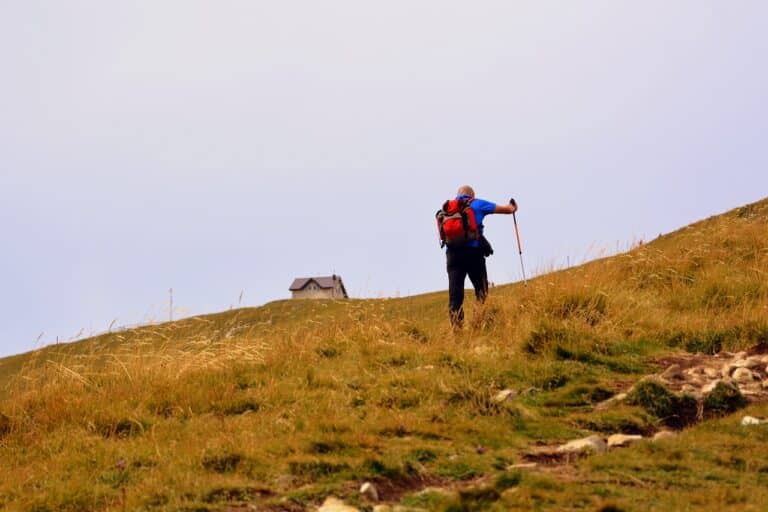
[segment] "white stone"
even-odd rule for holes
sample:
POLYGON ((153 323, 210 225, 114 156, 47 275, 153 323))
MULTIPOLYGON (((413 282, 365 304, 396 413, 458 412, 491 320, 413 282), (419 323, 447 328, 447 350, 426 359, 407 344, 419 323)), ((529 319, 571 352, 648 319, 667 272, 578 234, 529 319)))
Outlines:
POLYGON ((763 420, 749 416, 746 416, 742 419, 741 424, 743 426, 747 426, 760 425, 764 423, 768 423, 768 420, 763 420))
POLYGON ((684 374, 693 377, 702 375, 704 372, 704 368, 702 367, 693 367, 688 369, 684 371, 684 374))
POLYGON ((370 482, 366 482, 362 484, 359 493, 366 498, 371 501, 379 501, 379 496, 376 487, 370 482))
POLYGON ((682 378, 682 373, 680 365, 677 364, 673 364, 666 369, 660 376, 664 379, 669 380, 682 378))
POLYGON ((730 377, 731 372, 732 368, 730 364, 731 363, 726 363, 722 366, 721 371, 721 377, 726 378, 730 377))
POLYGON ((768 380, 764 380, 762 383, 762 388, 764 389, 768 389, 768 380))
POLYGON ((557 452, 562 453, 579 453, 591 451, 597 453, 603 453, 607 451, 607 446, 604 440, 600 436, 594 435, 586 438, 571 441, 557 448, 557 452))
POLYGON ((698 394, 700 389, 696 387, 692 384, 686 383, 681 387, 681 391, 686 394, 698 394))
POLYGON ((621 402, 627 399, 628 395, 627 393, 620 393, 602 402, 601 402, 595 406, 595 411, 604 411, 616 403, 621 402))
POLYGON ((748 363, 746 367, 750 369, 756 369, 762 366, 763 362, 761 356, 753 356, 746 359, 747 363, 748 363))
POLYGON ((736 382, 743 383, 747 383, 751 382, 755 380, 755 375, 752 371, 745 367, 741 367, 736 369, 736 370, 733 374, 733 378, 736 382))
POLYGON ((718 378, 721 374, 719 371, 714 368, 709 367, 705 367, 704 369, 704 373, 709 379, 718 378))
POLYGON ((505 389, 497 393, 491 400, 495 403, 502 403, 508 400, 512 400, 516 397, 517 393, 513 390, 509 389, 505 389))
POLYGON ((509 466, 508 467, 507 469, 511 470, 526 469, 535 469, 539 466, 538 465, 537 463, 520 463, 522 464, 517 464, 509 466))
POLYGON ((607 444, 608 448, 614 448, 627 446, 635 442, 642 440, 644 436, 638 435, 631 435, 615 434, 608 437, 607 444))
POLYGON ((710 382, 701 388, 701 393, 706 394, 711 393, 715 388, 721 381, 720 379, 717 379, 710 382))
POLYGON ((318 510, 318 512, 359 512, 359 510, 355 507, 350 506, 346 504, 341 500, 334 497, 328 497, 321 506, 318 510))
POLYGON ((377 505, 373 507, 372 511, 375 512, 392 512, 393 510, 391 506, 387 505, 377 505))
POLYGON ((657 441, 665 439, 673 438, 677 435, 675 432, 668 430, 661 430, 654 435, 652 439, 653 441, 657 441))

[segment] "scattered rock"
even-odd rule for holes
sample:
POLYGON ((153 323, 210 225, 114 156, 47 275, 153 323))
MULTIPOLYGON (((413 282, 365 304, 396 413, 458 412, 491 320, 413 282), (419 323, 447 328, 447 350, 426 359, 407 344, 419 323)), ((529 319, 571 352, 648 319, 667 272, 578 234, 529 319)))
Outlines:
POLYGON ((379 501, 379 497, 378 492, 375 486, 370 482, 366 482, 362 484, 359 493, 367 499, 374 502, 379 501))
POLYGON ((741 424, 743 426, 751 426, 765 424, 763 423, 768 423, 768 420, 763 420, 750 416, 746 416, 742 419, 741 424))
POLYGON ((694 395, 698 395, 700 392, 699 387, 693 384, 687 383, 682 386, 681 391, 688 394, 694 395))
POLYGON ((652 439, 653 441, 657 441, 671 438, 676 437, 677 434, 673 431, 669 430, 661 430, 654 435, 652 439))
POLYGON ((714 380, 702 387, 701 392, 706 395, 712 392, 715 388, 721 381, 720 379, 715 379, 717 380, 714 380))
POLYGON ((620 393, 602 402, 598 403, 595 407, 594 411, 600 412, 604 411, 608 409, 614 405, 623 401, 627 399, 627 393, 620 393))
POLYGON ((768 380, 764 380, 762 383, 762 388, 764 389, 768 389, 768 380))
POLYGON ((666 369, 661 375, 662 378, 666 380, 673 380, 677 379, 680 380, 684 379, 681 369, 680 365, 677 364, 673 364, 666 369))
POLYGON ((694 376, 699 376, 704 374, 705 367, 693 367, 688 369, 684 372, 686 374, 685 375, 693 377, 694 376))
POLYGON ((377 505, 373 507, 372 511, 375 512, 392 512, 393 510, 392 506, 386 505, 377 505))
POLYGON ((522 464, 517 464, 509 466, 508 467, 509 470, 535 469, 538 467, 538 463, 520 463, 522 464))
POLYGON ((638 435, 633 435, 616 434, 609 436, 607 442, 607 448, 615 448, 628 446, 633 443, 642 440, 644 436, 638 435))
POLYGON ((752 371, 745 367, 739 367, 733 372, 732 376, 735 381, 739 383, 747 383, 751 382, 755 380, 755 375, 752 371))
POLYGON ((328 497, 321 506, 318 510, 318 512, 359 512, 358 508, 347 505, 343 501, 338 499, 334 497, 328 497))
POLYGON ((704 374, 707 378, 711 379, 715 379, 721 376, 720 372, 719 372, 714 368, 709 367, 705 367, 704 370, 704 374))
POLYGON ((517 395, 516 391, 509 389, 505 389, 496 394, 491 400, 495 403, 502 403, 509 400, 513 400, 517 395))
POLYGON ((605 441, 599 436, 593 435, 586 438, 571 441, 557 448, 557 452, 562 453, 581 453, 586 452, 603 453, 607 451, 607 446, 605 441))

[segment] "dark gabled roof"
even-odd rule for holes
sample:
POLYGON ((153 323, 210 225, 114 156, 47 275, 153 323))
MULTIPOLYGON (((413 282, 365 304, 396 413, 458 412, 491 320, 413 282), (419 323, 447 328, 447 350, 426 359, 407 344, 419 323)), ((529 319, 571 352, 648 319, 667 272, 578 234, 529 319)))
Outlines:
POLYGON ((337 282, 338 282, 345 297, 348 296, 342 280, 341 276, 335 275, 330 276, 301 278, 295 278, 288 291, 298 291, 304 289, 309 283, 313 281, 322 289, 331 289, 335 288, 337 282))

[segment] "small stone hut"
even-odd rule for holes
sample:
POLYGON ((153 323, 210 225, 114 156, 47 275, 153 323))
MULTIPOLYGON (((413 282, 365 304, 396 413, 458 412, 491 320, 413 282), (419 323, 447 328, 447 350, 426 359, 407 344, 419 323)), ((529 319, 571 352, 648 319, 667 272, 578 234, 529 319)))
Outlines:
POLYGON ((339 276, 334 274, 333 276, 319 277, 296 278, 291 285, 289 289, 292 293, 292 299, 342 299, 349 298, 340 275, 339 276))

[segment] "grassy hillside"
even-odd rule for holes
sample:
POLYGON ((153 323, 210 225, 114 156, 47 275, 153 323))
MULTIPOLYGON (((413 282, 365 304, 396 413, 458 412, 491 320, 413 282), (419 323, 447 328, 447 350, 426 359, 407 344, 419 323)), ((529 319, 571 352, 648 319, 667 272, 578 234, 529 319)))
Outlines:
MULTIPOLYGON (((34 511, 127 510, 305 510, 332 494, 363 508, 372 506, 357 492, 361 481, 375 481, 383 502, 431 510, 681 510, 763 510, 768 498, 768 425, 747 429, 739 426, 740 415, 707 421, 666 440, 533 469, 521 469, 532 449, 596 433, 654 433, 665 421, 637 404, 597 412, 594 406, 658 369, 660 359, 678 351, 713 353, 739 350, 768 341, 768 199, 692 225, 623 254, 541 277, 528 284, 495 287, 485 307, 468 306, 466 331, 455 336, 448 327, 446 292, 394 300, 356 300, 332 302, 280 302, 113 334, 0 360, 0 475, 0 509, 34 511), (497 402, 493 398, 503 389, 514 390, 516 399, 497 402)), ((744 413, 768 417, 768 406, 757 402, 744 413)))

